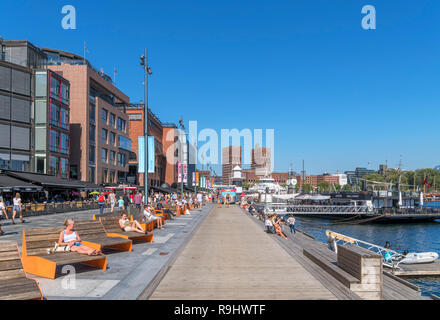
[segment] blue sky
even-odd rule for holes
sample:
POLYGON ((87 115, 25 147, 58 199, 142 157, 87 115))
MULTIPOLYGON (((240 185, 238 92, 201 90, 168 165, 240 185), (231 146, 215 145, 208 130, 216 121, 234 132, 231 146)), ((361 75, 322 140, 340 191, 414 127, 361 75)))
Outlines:
POLYGON ((182 115, 185 121, 198 120, 199 129, 212 128, 216 130, 238 128, 275 129, 275 170, 286 171, 291 162, 299 172, 304 158, 307 174, 351 170, 358 166, 376 168, 387 160, 390 167, 396 167, 402 154, 404 169, 432 167, 440 163, 438 143, 440 52, 440 0, 387 0, 221 1, 80 1, 76 0, 38 1, 17 0, 0 3, 0 34, 5 39, 27 39, 38 46, 58 48, 82 55, 84 40, 89 50, 87 57, 94 66, 113 76, 113 68, 118 69, 117 84, 134 102, 143 99, 143 74, 138 62, 144 47, 148 47, 150 64, 154 73, 149 82, 149 105, 162 121, 177 122, 182 115), (61 29, 61 7, 68 4, 75 6, 77 13, 77 30, 61 29), (366 31, 361 28, 362 6, 375 5, 377 16, 377 29, 366 31))

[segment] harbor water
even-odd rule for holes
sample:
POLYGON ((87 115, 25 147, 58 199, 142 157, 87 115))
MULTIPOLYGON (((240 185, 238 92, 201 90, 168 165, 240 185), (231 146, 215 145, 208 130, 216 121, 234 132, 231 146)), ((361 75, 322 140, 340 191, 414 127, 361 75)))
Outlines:
MULTIPOLYGON (((391 249, 401 252, 407 250, 410 252, 436 252, 440 254, 440 221, 435 221, 430 223, 408 224, 371 224, 355 225, 339 224, 334 221, 322 219, 296 217, 296 224, 297 228, 311 235, 321 242, 327 243, 327 239, 325 231, 329 230, 349 236, 378 245, 383 246, 388 240, 391 245, 391 249)), ((440 296, 440 277, 422 277, 418 278, 404 278, 408 281, 420 287, 423 295, 434 294, 440 296)))

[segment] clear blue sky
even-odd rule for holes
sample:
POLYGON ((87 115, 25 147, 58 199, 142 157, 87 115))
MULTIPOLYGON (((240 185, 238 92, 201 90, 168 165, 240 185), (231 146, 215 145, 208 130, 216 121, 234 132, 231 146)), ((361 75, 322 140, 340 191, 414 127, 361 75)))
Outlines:
POLYGON ((37 46, 59 48, 82 55, 84 40, 89 50, 87 57, 94 66, 113 76, 114 67, 118 70, 117 85, 135 101, 143 99, 143 74, 138 62, 144 47, 148 47, 150 63, 154 73, 150 81, 150 108, 164 121, 177 122, 182 114, 185 120, 199 120, 199 128, 212 128, 219 131, 223 128, 275 128, 275 170, 287 170, 292 161, 296 170, 301 170, 301 160, 305 159, 307 172, 313 174, 350 170, 357 166, 374 168, 388 160, 389 166, 396 167, 402 154, 405 170, 440 165, 439 131, 440 101, 439 79, 440 67, 440 0, 393 0, 213 1, 80 1, 76 0, 30 1, 2 1, 0 8, 0 34, 6 39, 27 39, 37 46), (377 9, 377 29, 366 31, 361 28, 361 8, 369 3, 377 9), (61 8, 68 4, 75 5, 77 12, 77 30, 63 30, 61 8))

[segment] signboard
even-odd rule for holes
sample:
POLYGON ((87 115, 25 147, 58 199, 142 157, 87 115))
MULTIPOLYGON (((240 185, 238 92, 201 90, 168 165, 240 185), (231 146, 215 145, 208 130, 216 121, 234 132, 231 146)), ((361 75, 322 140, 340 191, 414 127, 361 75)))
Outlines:
POLYGON ((129 114, 129 120, 132 121, 142 120, 143 118, 142 119, 142 114, 129 114))
POLYGON ((182 181, 182 176, 181 163, 178 163, 178 183, 181 183, 182 181))
POLYGON ((183 168, 183 183, 187 183, 188 179, 187 174, 187 164, 183 163, 185 164, 182 164, 183 168))
MULTIPOLYGON (((155 158, 154 137, 149 135, 148 140, 148 173, 154 173, 155 171, 155 158)), ((138 173, 145 173, 145 167, 144 169, 145 159, 144 161, 145 149, 144 138, 145 137, 142 136, 138 137, 138 157, 139 161, 138 166, 138 173)))
POLYGON ((192 184, 194 187, 196 180, 196 174, 194 171, 192 174, 192 184))

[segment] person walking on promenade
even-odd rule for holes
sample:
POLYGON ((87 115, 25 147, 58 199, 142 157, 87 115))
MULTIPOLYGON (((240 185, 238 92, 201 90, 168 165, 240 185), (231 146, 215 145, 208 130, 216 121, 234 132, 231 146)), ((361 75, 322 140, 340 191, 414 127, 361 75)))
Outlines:
POLYGON ((113 213, 116 202, 116 196, 113 190, 112 190, 110 194, 109 195, 109 200, 111 208, 111 213, 113 213))
POLYGON ((124 205, 124 210, 128 210, 130 202, 130 199, 126 193, 125 192, 123 197, 124 205))
POLYGON ((288 222, 290 229, 291 234, 292 232, 292 230, 294 234, 296 234, 295 225, 296 220, 295 219, 293 216, 290 216, 287 220, 287 224, 288 222))
POLYGON ((218 201, 217 199, 218 203, 218 208, 221 208, 222 206, 222 202, 221 195, 218 195, 218 201))
POLYGON ((78 252, 79 254, 96 255, 101 254, 101 251, 81 244, 81 240, 78 234, 74 229, 75 223, 73 219, 66 219, 64 223, 65 229, 64 231, 61 231, 58 242, 58 246, 69 246, 72 252, 78 252))
POLYGON ((142 199, 143 198, 140 192, 138 191, 134 197, 134 201, 135 205, 139 212, 140 213, 141 213, 141 209, 142 199))
POLYGON ((122 196, 120 196, 118 202, 118 206, 120 211, 125 210, 125 206, 124 201, 122 196))
POLYGON ((230 207, 229 202, 230 204, 230 194, 228 193, 225 198, 225 204, 227 207, 228 209, 230 207))
POLYGON ((5 203, 2 196, 1 198, 0 196, 0 215, 5 215, 6 220, 9 220, 9 218, 7 214, 6 204, 5 203))
POLYGON ((26 222, 24 221, 22 215, 22 203, 19 192, 18 194, 17 192, 15 196, 13 199, 13 208, 12 223, 15 224, 15 217, 17 212, 19 213, 19 217, 22 223, 26 222))
POLYGON ((105 203, 105 197, 103 192, 101 192, 98 198, 98 203, 100 211, 101 216, 102 215, 104 211, 105 203))

